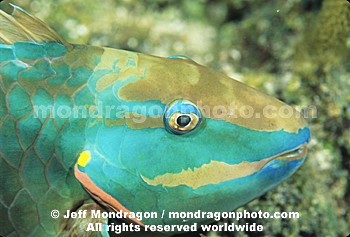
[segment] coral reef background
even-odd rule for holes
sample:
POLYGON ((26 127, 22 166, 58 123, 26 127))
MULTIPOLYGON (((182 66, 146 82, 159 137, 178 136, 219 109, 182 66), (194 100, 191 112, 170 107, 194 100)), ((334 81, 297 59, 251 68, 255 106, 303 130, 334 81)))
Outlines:
MULTIPOLYGON (((185 55, 202 64, 222 71, 232 77, 248 84, 303 110, 310 124, 313 136, 306 162, 296 174, 277 188, 236 211, 299 211, 300 219, 243 219, 238 222, 242 224, 256 222, 264 226, 264 233, 243 232, 235 233, 226 232, 204 233, 207 237, 224 236, 347 236, 350 232, 350 185, 349 181, 350 163, 350 36, 350 3, 345 0, 291 0, 283 1, 223 0, 219 1, 207 0, 188 1, 184 0, 106 0, 102 1, 86 0, 12 0, 14 4, 18 5, 40 18, 51 26, 64 38, 71 43, 107 46, 161 56, 176 55, 185 55)), ((221 220, 227 223, 235 220, 221 220)), ((193 233, 186 236, 199 236, 193 233)))

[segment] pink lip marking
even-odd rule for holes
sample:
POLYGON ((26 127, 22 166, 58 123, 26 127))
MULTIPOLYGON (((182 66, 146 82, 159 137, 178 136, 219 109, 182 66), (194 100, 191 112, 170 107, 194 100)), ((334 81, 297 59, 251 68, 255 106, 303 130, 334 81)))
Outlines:
MULTIPOLYGON (((123 206, 123 205, 110 195, 97 186, 89 177, 88 175, 80 171, 77 164, 75 164, 74 168, 74 172, 75 176, 91 195, 100 199, 107 204, 115 211, 120 211, 129 213, 132 212, 123 206)), ((145 226, 142 222, 135 218, 130 218, 130 220, 142 226, 145 226)))

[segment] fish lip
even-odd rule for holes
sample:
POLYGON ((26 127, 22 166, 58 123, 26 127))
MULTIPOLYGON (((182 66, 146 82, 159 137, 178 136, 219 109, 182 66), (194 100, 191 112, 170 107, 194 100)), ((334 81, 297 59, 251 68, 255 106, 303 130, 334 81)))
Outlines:
POLYGON ((308 143, 304 143, 292 149, 282 152, 277 155, 276 155, 275 159, 280 160, 288 160, 290 161, 300 159, 306 156, 308 143))

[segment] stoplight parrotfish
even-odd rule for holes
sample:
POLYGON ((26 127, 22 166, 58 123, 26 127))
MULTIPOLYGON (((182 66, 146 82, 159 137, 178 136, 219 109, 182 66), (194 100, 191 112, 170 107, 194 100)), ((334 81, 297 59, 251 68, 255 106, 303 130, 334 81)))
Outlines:
MULTIPOLYGON (((141 225, 208 223, 209 219, 171 219, 161 213, 172 211, 189 211, 224 212, 231 211, 260 196, 290 177, 305 160, 310 131, 301 114, 291 107, 219 72, 198 64, 192 60, 182 56, 158 57, 112 48, 69 44, 43 22, 13 4, 9 12, 0 10, 0 188, 0 236, 89 236, 95 234, 84 231, 84 225, 92 221, 107 224, 108 220, 66 219, 61 215, 53 219, 50 211, 55 210, 61 212, 97 209, 101 210, 143 212, 155 212, 159 214, 157 218, 139 220, 130 218, 131 222, 141 225), (279 115, 281 110, 291 111, 290 117, 279 115), (245 116, 253 110, 252 116, 245 116)), ((106 231, 100 235, 108 236, 106 231)))

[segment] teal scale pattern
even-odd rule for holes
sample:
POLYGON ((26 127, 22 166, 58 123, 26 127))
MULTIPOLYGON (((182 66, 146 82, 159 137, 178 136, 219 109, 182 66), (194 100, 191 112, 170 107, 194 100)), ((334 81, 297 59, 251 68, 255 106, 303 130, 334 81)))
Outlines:
MULTIPOLYGON (((69 56, 69 51, 66 46, 55 42, 40 43, 28 42, 19 42, 12 45, 0 44, 0 172, 0 190, 0 217, 3 229, 0 234, 6 236, 31 236, 35 237, 48 236, 58 236, 64 226, 62 217, 54 221, 50 216, 50 210, 57 209, 62 213, 69 209, 76 209, 84 201, 89 199, 89 197, 74 177, 72 167, 79 152, 84 145, 85 139, 82 133, 87 119, 58 118, 52 115, 52 111, 57 111, 60 106, 73 107, 75 102, 79 104, 94 103, 94 97, 86 87, 86 82, 97 63, 102 50, 95 50, 93 61, 86 64, 83 60, 87 61, 86 57, 82 60, 69 56), (71 145, 74 140, 74 146, 71 145)), ((90 54, 90 50, 83 47, 73 48, 71 53, 78 53, 82 55, 90 54)))

